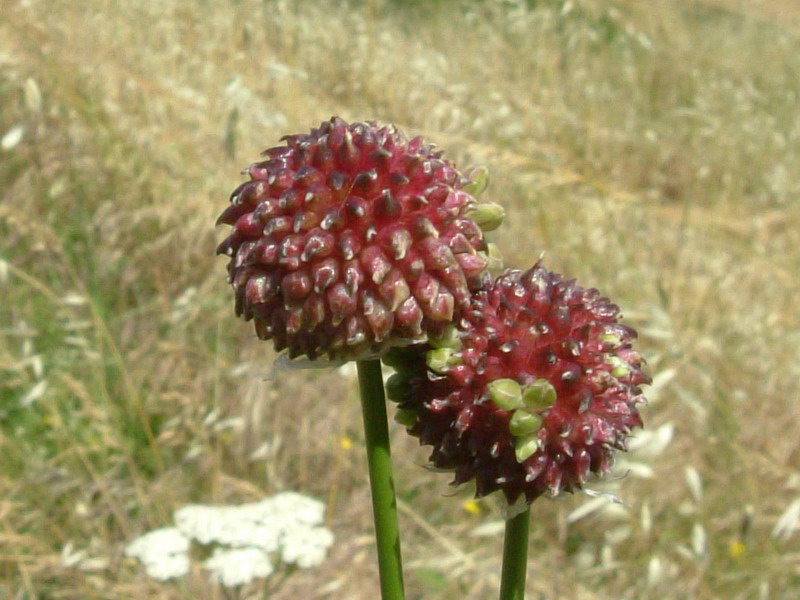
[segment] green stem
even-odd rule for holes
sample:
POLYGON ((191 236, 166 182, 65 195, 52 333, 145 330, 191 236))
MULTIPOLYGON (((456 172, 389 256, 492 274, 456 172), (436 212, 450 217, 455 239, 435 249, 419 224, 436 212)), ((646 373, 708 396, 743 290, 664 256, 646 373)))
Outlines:
POLYGON ((382 600, 403 600, 404 594, 401 554, 391 459, 386 407, 380 360, 364 360, 357 363, 371 488, 378 557, 382 600))
POLYGON ((523 512, 506 521, 500 600, 524 600, 527 565, 530 513, 530 505, 523 512))

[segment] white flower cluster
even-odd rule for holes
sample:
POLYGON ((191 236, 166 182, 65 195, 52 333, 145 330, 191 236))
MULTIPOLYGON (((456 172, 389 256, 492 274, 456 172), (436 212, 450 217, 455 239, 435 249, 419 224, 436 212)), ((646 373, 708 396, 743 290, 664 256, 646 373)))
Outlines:
POLYGON ((137 558, 143 563, 148 574, 155 579, 162 581, 181 576, 189 572, 190 568, 190 562, 188 554, 190 542, 177 528, 171 527, 151 531, 138 538, 126 547, 126 555, 137 558))
POLYGON ((204 565, 213 578, 229 588, 249 583, 254 579, 270 577, 274 569, 270 555, 277 554, 281 562, 295 565, 300 568, 311 568, 321 563, 333 541, 333 534, 323 526, 324 506, 321 502, 293 492, 287 492, 253 503, 230 506, 188 505, 176 511, 174 515, 176 526, 152 531, 137 539, 127 547, 126 553, 142 562, 150 576, 162 580, 187 574, 190 565, 188 553, 191 539, 203 545, 218 545, 204 565))
POLYGON ((249 583, 255 578, 267 578, 273 573, 274 569, 269 557, 264 551, 258 548, 249 547, 229 549, 216 548, 211 557, 203 564, 211 573, 211 577, 226 587, 234 587, 249 583))

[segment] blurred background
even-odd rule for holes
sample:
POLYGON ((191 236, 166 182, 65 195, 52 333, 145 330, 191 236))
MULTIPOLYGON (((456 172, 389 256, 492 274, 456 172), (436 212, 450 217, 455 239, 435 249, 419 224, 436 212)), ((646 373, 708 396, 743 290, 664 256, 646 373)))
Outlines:
MULTIPOLYGON (((248 502, 287 489, 323 499, 336 541, 322 567, 291 576, 271 597, 375 599, 378 587, 360 412, 353 368, 274 372, 271 345, 254 339, 252 325, 235 319, 223 259, 213 251, 228 229, 212 227, 247 165, 287 133, 305 132, 331 116, 391 123, 437 144, 461 168, 484 163, 492 175, 487 197, 504 205, 510 218, 493 236, 512 267, 529 267, 543 251, 546 265, 612 297, 635 328, 654 377, 644 423, 613 479, 597 488, 620 496, 622 505, 582 494, 533 504, 529 599, 796 599, 800 597, 800 385, 800 6, 792 0, 613 0, 265 1, 4 0, 0 20, 0 598, 262 598, 262 584, 225 592, 200 569, 176 582, 156 583, 123 550, 134 537, 171 522, 173 511, 188 503, 248 502)), ((497 594, 503 519, 496 503, 447 486, 451 476, 424 469, 429 452, 393 423, 394 454, 409 599, 490 598, 497 594)))

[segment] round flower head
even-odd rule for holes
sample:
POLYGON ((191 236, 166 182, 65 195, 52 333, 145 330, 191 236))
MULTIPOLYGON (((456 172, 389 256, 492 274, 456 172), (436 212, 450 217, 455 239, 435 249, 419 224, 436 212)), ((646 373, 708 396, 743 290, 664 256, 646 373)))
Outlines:
POLYGON ((469 303, 470 291, 482 287, 496 250, 484 240, 483 231, 498 227, 504 215, 501 206, 474 199, 485 185, 485 173, 476 170, 470 177, 460 174, 453 165, 419 138, 409 140, 395 127, 380 127, 373 122, 348 124, 336 116, 308 134, 285 136, 286 145, 265 150, 265 159, 244 170, 252 179, 237 188, 219 222, 234 226, 229 236, 219 246, 218 253, 229 255, 228 274, 235 291, 237 314, 254 320, 258 337, 273 340, 277 351, 287 348, 290 356, 353 358, 382 353, 386 348, 440 333, 469 303))
POLYGON ((400 402, 398 418, 421 443, 434 446, 430 461, 438 468, 455 469, 455 484, 475 479, 477 497, 500 489, 512 505, 522 494, 529 503, 547 491, 552 495, 583 487, 591 473, 601 474, 610 470, 614 450, 626 450, 626 439, 633 426, 642 426, 636 404, 644 400, 639 385, 650 381, 642 370, 643 358, 630 347, 636 335, 633 329, 618 322, 619 308, 593 289, 585 289, 538 265, 525 272, 509 271, 476 293, 456 326, 450 326, 439 339, 422 346, 391 351, 384 359, 399 371, 388 382, 389 397, 400 402))

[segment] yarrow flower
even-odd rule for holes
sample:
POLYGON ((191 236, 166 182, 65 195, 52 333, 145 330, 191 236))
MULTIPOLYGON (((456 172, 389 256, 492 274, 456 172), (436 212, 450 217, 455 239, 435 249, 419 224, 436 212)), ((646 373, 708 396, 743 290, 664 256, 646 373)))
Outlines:
POLYGON ((483 232, 498 227, 504 214, 500 205, 475 199, 486 185, 485 171, 476 170, 465 176, 419 137, 408 140, 399 129, 370 122, 347 123, 335 116, 307 134, 285 136, 286 145, 267 149, 264 161, 252 164, 245 171, 251 178, 236 189, 218 222, 233 226, 231 233, 219 246, 217 252, 229 256, 228 275, 234 289, 237 315, 253 321, 259 338, 273 341, 277 351, 287 349, 290 357, 349 359, 379 354, 392 346, 437 335, 469 305, 470 292, 486 284, 488 266, 499 259, 496 248, 485 241, 483 232))
POLYGON ((332 532, 322 525, 324 518, 324 506, 321 502, 294 492, 285 492, 258 502, 229 506, 187 505, 177 510, 174 515, 176 526, 151 531, 133 541, 126 549, 126 555, 140 559, 149 575, 157 580, 166 580, 187 574, 192 566, 189 554, 192 540, 202 545, 215 547, 212 554, 203 564, 213 579, 228 587, 243 585, 257 578, 268 578, 275 569, 271 555, 282 564, 290 564, 302 569, 314 567, 322 562, 334 540, 332 532))
POLYGON ((176 527, 187 536, 203 544, 217 543, 236 548, 256 547, 268 553, 280 551, 283 562, 296 563, 300 566, 312 566, 319 563, 334 540, 329 531, 320 525, 324 518, 324 505, 317 500, 292 492, 285 492, 258 502, 231 506, 187 505, 175 511, 176 527), (305 560, 305 555, 297 550, 297 540, 315 540, 315 544, 308 544, 309 560, 305 560), (318 546, 322 546, 321 558, 316 560, 320 555, 318 546), (298 559, 305 564, 300 565, 298 559))
POLYGON ((185 575, 190 571, 190 560, 188 555, 190 540, 181 531, 174 527, 167 527, 151 531, 138 538, 126 547, 126 555, 140 560, 144 564, 147 574, 157 580, 163 581, 185 575))
POLYGON ((458 323, 448 328, 440 338, 420 347, 394 350, 383 359, 398 371, 388 382, 388 395, 399 402, 398 418, 422 444, 434 446, 430 461, 438 468, 455 470, 455 485, 475 479, 477 497, 501 490, 511 505, 522 496, 528 504, 544 493, 554 495, 583 487, 591 473, 604 474, 611 469, 614 450, 624 450, 631 428, 642 425, 636 405, 644 400, 639 386, 651 380, 642 370, 644 360, 632 347, 636 331, 618 322, 620 309, 594 289, 584 289, 571 280, 567 281, 538 264, 526 272, 510 270, 475 294, 458 323))
POLYGON ((267 553, 259 548, 242 548, 228 549, 216 548, 211 557, 204 562, 205 568, 209 570, 212 578, 226 587, 235 587, 249 583, 257 578, 268 578, 273 572, 273 566, 267 553))

